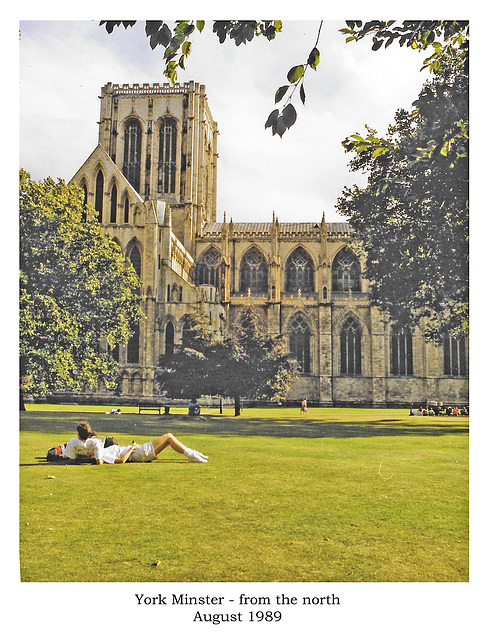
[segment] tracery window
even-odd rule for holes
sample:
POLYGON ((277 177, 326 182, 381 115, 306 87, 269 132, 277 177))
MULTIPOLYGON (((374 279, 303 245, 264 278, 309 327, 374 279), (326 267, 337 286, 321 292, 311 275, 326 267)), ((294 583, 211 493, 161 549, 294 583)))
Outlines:
POLYGON ((390 337, 390 373, 393 375, 413 375, 413 359, 412 334, 410 328, 398 327, 394 327, 391 332, 390 337))
POLYGON ((448 335, 444 335, 444 375, 453 376, 466 376, 466 356, 465 341, 464 337, 458 338, 448 335))
POLYGON ((304 317, 301 313, 297 313, 292 319, 289 326, 290 328, 290 352, 292 357, 298 362, 301 373, 306 374, 310 373, 311 369, 311 360, 310 345, 311 333, 309 325, 304 317))
POLYGON ((96 177, 95 198, 95 208, 98 213, 98 221, 102 224, 103 216, 103 210, 104 188, 104 178, 103 174, 100 169, 96 177))
POLYGON ((210 247, 199 260, 196 265, 196 284, 201 285, 206 284, 218 287, 220 280, 220 273, 221 255, 219 251, 213 247, 210 247))
POLYGON ((340 340, 341 370, 341 374, 348 375, 357 375, 361 374, 361 329, 359 323, 354 318, 350 317, 344 323, 341 331, 340 340))
POLYGON ((301 247, 297 247, 288 259, 286 266, 286 291, 290 293, 297 293, 300 289, 301 293, 314 292, 314 270, 313 263, 308 253, 301 247))
POLYGON ((176 187, 176 151, 177 131, 175 119, 170 118, 165 118, 162 122, 159 134, 158 180, 158 193, 175 193, 176 187))
POLYGON ((332 267, 332 290, 337 292, 360 291, 360 267, 358 258, 352 250, 348 247, 344 247, 339 252, 334 259, 332 267))
POLYGON ((115 184, 114 184, 112 188, 111 195, 111 199, 110 206, 111 204, 110 215, 110 223, 116 223, 117 221, 117 188, 115 184))
POLYGON ((140 124, 137 120, 129 120, 125 128, 124 143, 124 156, 122 169, 124 175, 132 185, 138 193, 140 189, 141 159, 141 154, 142 132, 140 124))
POLYGON ((246 253, 242 259, 240 273, 240 291, 246 293, 250 290, 252 295, 267 294, 268 284, 268 273, 266 261, 262 253, 256 248, 252 246, 246 253))

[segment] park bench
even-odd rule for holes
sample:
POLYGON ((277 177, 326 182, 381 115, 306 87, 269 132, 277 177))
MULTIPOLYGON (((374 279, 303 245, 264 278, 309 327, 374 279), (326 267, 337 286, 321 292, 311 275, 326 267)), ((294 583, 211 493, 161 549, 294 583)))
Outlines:
POLYGON ((140 415, 142 411, 157 411, 159 415, 160 413, 161 415, 161 405, 153 403, 139 403, 138 406, 138 412, 140 415))

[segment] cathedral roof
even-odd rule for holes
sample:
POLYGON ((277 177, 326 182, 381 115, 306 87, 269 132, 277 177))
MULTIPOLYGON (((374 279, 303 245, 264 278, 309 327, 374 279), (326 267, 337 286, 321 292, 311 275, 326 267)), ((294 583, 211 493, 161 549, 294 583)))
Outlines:
MULTIPOLYGON (((230 223, 214 222, 204 224, 201 235, 202 238, 217 238, 221 236, 224 225, 228 226, 232 223, 233 237, 243 237, 270 236, 274 223, 270 222, 230 223)), ((321 229, 321 225, 316 222, 312 222, 292 223, 287 222, 278 224, 280 237, 302 237, 312 239, 320 239, 321 229)), ((328 222, 326 225, 328 236, 338 236, 340 237, 349 236, 350 232, 350 226, 348 223, 336 222, 328 222)))

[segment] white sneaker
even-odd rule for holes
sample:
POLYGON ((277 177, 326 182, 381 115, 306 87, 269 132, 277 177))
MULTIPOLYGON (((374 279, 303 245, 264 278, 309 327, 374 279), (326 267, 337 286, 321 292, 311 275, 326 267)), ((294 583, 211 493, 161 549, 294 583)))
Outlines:
POLYGON ((207 463, 208 461, 209 460, 205 459, 202 457, 196 452, 194 452, 194 453, 188 456, 188 458, 189 462, 202 463, 207 463))
POLYGON ((194 453, 202 458, 206 460, 208 460, 208 456, 205 455, 200 452, 199 452, 196 450, 194 450, 194 453))

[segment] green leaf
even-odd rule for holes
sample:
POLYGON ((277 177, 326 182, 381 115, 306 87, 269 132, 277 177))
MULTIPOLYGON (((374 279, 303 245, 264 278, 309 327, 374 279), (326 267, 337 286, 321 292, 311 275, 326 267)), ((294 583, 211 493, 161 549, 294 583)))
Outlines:
POLYGON ((298 65, 291 68, 288 73, 287 76, 288 81, 292 84, 296 83, 303 75, 304 73, 304 66, 302 65, 298 65))
POLYGON ((282 137, 287 128, 285 123, 284 120, 283 116, 279 116, 276 121, 275 125, 273 127, 273 136, 276 132, 281 137, 282 137))
POLYGON ((279 113, 279 109, 274 109, 276 110, 272 111, 267 120, 265 124, 265 128, 271 127, 275 126, 279 113))
POLYGON ((305 104, 305 92, 303 84, 300 86, 300 90, 299 92, 300 98, 303 104, 305 104))
POLYGON ((197 30, 201 33, 203 30, 205 26, 205 21, 199 20, 197 20, 196 23, 197 30))
POLYGON ((296 111, 294 107, 291 103, 284 108, 282 116, 286 128, 290 128, 295 122, 297 118, 296 111))
POLYGON ((157 37, 158 43, 165 47, 168 45, 171 39, 171 31, 170 29, 166 23, 164 23, 162 27, 159 31, 157 35, 157 37))
POLYGON ((162 25, 162 21, 146 21, 145 28, 146 36, 151 36, 157 33, 162 25))
POLYGON ((312 69, 316 70, 317 67, 320 61, 320 55, 318 49, 314 47, 310 53, 307 62, 312 69))
POLYGON ((282 86, 276 91, 275 96, 275 104, 281 101, 284 96, 286 93, 289 87, 289 85, 286 85, 282 86))

